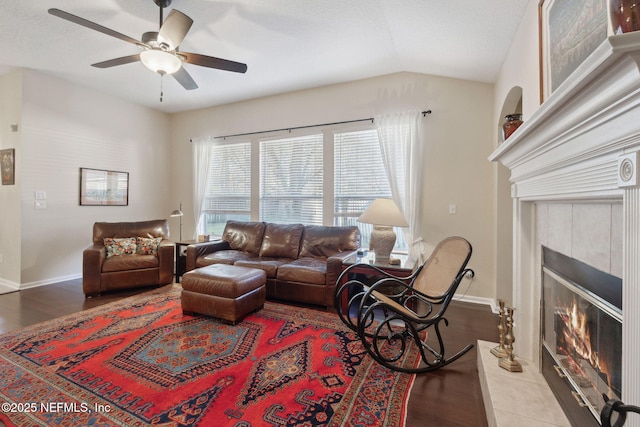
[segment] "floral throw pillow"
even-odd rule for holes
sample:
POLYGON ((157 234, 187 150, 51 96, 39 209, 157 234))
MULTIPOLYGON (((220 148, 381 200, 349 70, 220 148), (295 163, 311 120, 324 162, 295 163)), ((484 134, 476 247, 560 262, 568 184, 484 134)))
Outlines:
POLYGON ((137 246, 136 253, 143 255, 157 255, 159 243, 160 243, 162 239, 161 237, 155 238, 149 238, 137 237, 137 246))
POLYGON ((118 256, 122 255, 133 254, 136 252, 137 245, 135 236, 131 238, 105 238, 103 239, 106 250, 107 258, 114 256, 118 256))

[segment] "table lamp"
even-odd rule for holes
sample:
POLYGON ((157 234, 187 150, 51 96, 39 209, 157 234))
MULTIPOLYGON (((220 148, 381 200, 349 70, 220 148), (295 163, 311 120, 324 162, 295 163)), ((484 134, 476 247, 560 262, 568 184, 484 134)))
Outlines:
POLYGON ((374 200, 358 219, 359 222, 373 224, 370 241, 370 249, 374 250, 376 254, 376 259, 388 260, 396 240, 396 234, 393 229, 394 226, 401 227, 408 227, 409 225, 397 205, 392 199, 379 198, 374 200))
POLYGON ((182 241, 182 224, 183 226, 182 220, 183 214, 184 216, 182 209, 182 203, 181 201, 179 209, 172 211, 170 215, 172 217, 180 217, 180 241, 182 241))

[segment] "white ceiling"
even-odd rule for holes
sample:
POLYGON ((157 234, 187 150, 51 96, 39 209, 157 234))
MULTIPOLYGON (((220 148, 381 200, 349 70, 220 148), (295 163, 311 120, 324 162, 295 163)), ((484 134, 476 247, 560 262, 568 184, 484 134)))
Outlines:
POLYGON ((137 39, 146 31, 158 31, 159 11, 153 0, 0 0, 0 73, 13 67, 26 67, 110 93, 133 102, 171 113, 404 71, 437 75, 487 82, 495 81, 529 0, 175 0, 164 12, 165 18, 173 7, 192 17, 194 23, 179 50, 244 62, 249 66, 246 75, 185 64, 186 68, 200 88, 188 92, 170 76, 163 77, 164 102, 159 101, 161 78, 138 62, 107 69, 97 69, 89 64, 140 52, 136 46, 48 14, 46 9, 54 7, 81 17, 137 39))

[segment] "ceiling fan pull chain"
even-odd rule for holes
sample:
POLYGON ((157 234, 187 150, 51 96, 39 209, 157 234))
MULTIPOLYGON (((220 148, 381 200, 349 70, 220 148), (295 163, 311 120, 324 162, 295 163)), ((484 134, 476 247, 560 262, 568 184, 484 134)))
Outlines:
POLYGON ((160 101, 162 104, 163 98, 163 74, 160 74, 161 79, 160 80, 160 101))

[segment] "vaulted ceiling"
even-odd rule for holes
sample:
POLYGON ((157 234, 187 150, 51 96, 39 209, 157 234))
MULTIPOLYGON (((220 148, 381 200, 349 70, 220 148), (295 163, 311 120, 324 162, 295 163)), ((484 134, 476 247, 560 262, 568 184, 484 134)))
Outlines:
POLYGON ((244 74, 206 68, 190 64, 183 65, 200 88, 188 92, 171 76, 160 77, 138 62, 105 69, 94 68, 90 64, 141 52, 140 47, 48 14, 48 8, 57 8, 139 40, 144 32, 159 30, 159 9, 152 0, 0 0, 0 44, 0 73, 18 67, 29 68, 106 92, 138 104, 171 113, 404 71, 445 76, 491 83, 495 81, 529 0, 174 0, 164 12, 164 18, 174 8, 191 17, 194 22, 179 50, 247 63, 248 69, 244 74), (160 102, 161 83, 165 98, 160 102))

